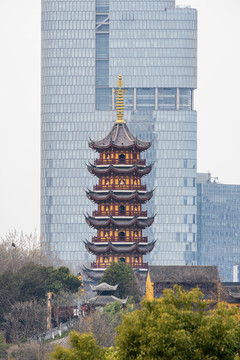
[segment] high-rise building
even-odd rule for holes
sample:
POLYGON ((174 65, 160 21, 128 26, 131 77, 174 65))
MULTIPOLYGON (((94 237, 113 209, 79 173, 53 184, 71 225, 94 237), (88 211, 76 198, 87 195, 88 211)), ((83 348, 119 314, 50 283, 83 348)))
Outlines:
POLYGON ((41 227, 42 241, 46 251, 53 253, 76 268, 89 261, 89 257, 81 241, 91 236, 89 228, 85 222, 84 214, 91 213, 92 209, 84 191, 96 184, 87 171, 86 162, 94 160, 94 155, 88 147, 89 135, 95 140, 102 137, 109 131, 115 118, 114 89, 118 73, 123 75, 126 88, 125 102, 126 106, 125 117, 132 132, 144 141, 154 140, 152 146, 146 154, 146 160, 155 163, 152 173, 145 180, 149 188, 155 187, 154 197, 145 208, 156 214, 155 221, 147 235, 158 240, 148 260, 152 264, 173 265, 196 264, 196 124, 196 112, 193 108, 193 95, 197 85, 197 13, 195 9, 175 7, 175 0, 141 0, 135 1, 117 0, 42 0, 42 160, 41 203, 41 227))
POLYGON ((239 277, 238 270, 240 262, 240 185, 219 184, 216 179, 212 178, 210 173, 206 174, 200 173, 197 178, 197 192, 198 190, 197 203, 198 208, 197 215, 197 219, 198 230, 197 234, 198 252, 198 265, 217 265, 221 280, 226 282, 238 281, 239 277))

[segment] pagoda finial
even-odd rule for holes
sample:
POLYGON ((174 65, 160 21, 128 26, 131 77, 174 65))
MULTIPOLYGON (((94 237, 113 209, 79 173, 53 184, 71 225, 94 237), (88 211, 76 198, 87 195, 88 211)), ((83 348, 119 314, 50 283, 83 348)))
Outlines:
POLYGON ((126 90, 123 90, 122 87, 124 86, 124 82, 122 80, 122 75, 120 75, 118 76, 117 87, 120 88, 116 90, 117 95, 116 100, 116 101, 117 119, 115 123, 125 123, 124 118, 123 120, 124 108, 124 99, 123 95, 126 90))

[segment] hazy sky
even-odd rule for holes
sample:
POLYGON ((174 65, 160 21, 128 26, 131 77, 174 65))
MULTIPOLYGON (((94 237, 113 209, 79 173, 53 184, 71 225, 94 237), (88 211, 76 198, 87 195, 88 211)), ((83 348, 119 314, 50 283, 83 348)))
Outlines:
MULTIPOLYGON (((0 69, 0 167, 1 171, 0 184, 0 236, 4 235, 8 230, 15 229, 29 233, 35 230, 39 231, 40 213, 40 17, 41 5, 40 0, 0 0, 0 42, 1 46, 0 69)), ((239 39, 240 29, 240 0, 177 0, 177 5, 188 5, 198 9, 199 20, 198 33, 198 89, 195 93, 195 108, 198 112, 198 172, 204 172, 211 171, 213 176, 218 177, 220 182, 225 183, 240 184, 239 144, 240 140, 239 108, 240 100, 240 43, 239 39)))

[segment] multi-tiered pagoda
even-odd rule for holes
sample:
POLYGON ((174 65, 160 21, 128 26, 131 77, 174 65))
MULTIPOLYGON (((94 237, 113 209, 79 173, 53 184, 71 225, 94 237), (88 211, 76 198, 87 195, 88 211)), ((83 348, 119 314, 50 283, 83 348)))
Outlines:
POLYGON ((96 278, 101 276, 104 269, 114 262, 122 261, 130 265, 135 269, 147 270, 148 264, 143 261, 143 256, 151 251, 154 247, 155 241, 148 243, 148 238, 143 236, 142 231, 154 222, 154 216, 148 217, 146 211, 142 211, 142 204, 146 203, 153 196, 153 191, 147 191, 146 186, 141 184, 141 178, 150 173, 153 165, 146 165, 146 161, 140 158, 140 154, 151 146, 151 142, 142 141, 136 138, 131 132, 123 119, 124 107, 123 95, 124 91, 122 88, 123 84, 121 74, 119 76, 116 105, 117 113, 117 119, 111 130, 106 137, 98 141, 90 141, 89 146, 100 154, 99 159, 95 160, 94 165, 89 163, 88 168, 89 172, 98 178, 98 185, 94 186, 93 191, 88 190, 87 193, 88 198, 98 205, 98 209, 91 215, 86 216, 86 220, 88 224, 97 230, 97 236, 92 237, 92 242, 85 241, 85 246, 88 251, 96 256, 96 262, 91 264, 91 269, 86 269, 89 277, 96 278))

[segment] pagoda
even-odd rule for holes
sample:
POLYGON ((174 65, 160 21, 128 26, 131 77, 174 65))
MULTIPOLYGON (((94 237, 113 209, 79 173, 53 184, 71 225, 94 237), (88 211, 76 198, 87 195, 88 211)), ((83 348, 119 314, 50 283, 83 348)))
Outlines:
POLYGON ((153 190, 147 192, 146 185, 141 184, 142 177, 150 173, 153 164, 146 165, 146 160, 141 158, 140 154, 151 146, 151 142, 142 141, 133 135, 123 119, 124 110, 123 85, 121 74, 117 83, 116 100, 117 119, 114 124, 108 135, 101 140, 95 141, 90 140, 89 145, 92 149, 99 153, 99 159, 95 160, 94 164, 89 163, 88 168, 89 172, 98 178, 98 185, 94 186, 93 191, 89 189, 86 192, 88 198, 98 205, 98 209, 90 215, 85 216, 87 224, 97 230, 97 236, 92 237, 92 242, 85 241, 85 248, 92 254, 96 256, 96 261, 91 264, 91 269, 85 268, 85 271, 90 278, 96 279, 101 277, 105 269, 113 262, 121 261, 132 266, 133 269, 148 270, 148 264, 143 261, 143 256, 150 252, 154 248, 155 240, 148 244, 148 238, 143 236, 142 232, 146 228, 152 225, 155 216, 147 217, 147 211, 142 211, 142 205, 152 198, 153 194, 153 190))

